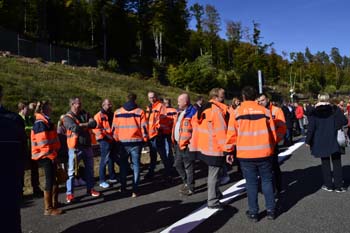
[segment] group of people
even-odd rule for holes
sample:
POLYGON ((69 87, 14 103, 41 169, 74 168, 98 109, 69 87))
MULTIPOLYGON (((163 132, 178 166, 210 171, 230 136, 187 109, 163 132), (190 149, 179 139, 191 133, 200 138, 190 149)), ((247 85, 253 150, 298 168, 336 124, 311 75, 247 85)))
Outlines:
MULTIPOLYGON (((291 143, 292 133, 288 121, 291 110, 286 104, 281 108, 274 105, 266 93, 258 94, 254 88, 248 86, 242 89, 241 98, 234 98, 229 106, 225 104, 225 90, 221 88, 213 88, 209 94, 209 101, 204 103, 202 97, 192 106, 188 92, 178 95, 178 109, 172 108, 170 98, 161 100, 155 91, 148 92, 149 104, 144 112, 136 103, 137 96, 133 93, 127 94, 125 103, 113 113, 110 99, 103 100, 101 110, 93 116, 82 109, 82 100, 76 96, 69 100, 70 110, 61 117, 58 130, 50 118, 52 107, 48 101, 39 101, 35 107, 35 118, 30 129, 31 144, 24 147, 31 147, 31 159, 41 165, 45 172, 44 204, 44 215, 59 215, 64 212, 59 209, 58 194, 58 182, 56 173, 58 153, 67 153, 68 177, 66 184, 66 202, 70 203, 75 201, 74 190, 74 181, 80 159, 84 161, 85 169, 84 176, 87 194, 94 197, 100 197, 100 192, 94 189, 93 154, 92 145, 95 141, 99 144, 101 153, 99 176, 99 187, 106 188, 117 181, 114 169, 114 161, 120 166, 120 192, 126 192, 128 170, 131 162, 133 175, 132 184, 132 197, 137 197, 139 193, 141 149, 146 145, 150 147, 150 161, 148 173, 143 177, 151 181, 154 177, 158 153, 164 166, 164 180, 171 183, 174 175, 172 170, 175 168, 183 183, 179 191, 186 196, 196 193, 194 166, 196 159, 203 161, 208 167, 208 195, 207 202, 208 208, 221 210, 225 207, 220 201, 222 194, 219 188, 221 177, 227 175, 226 163, 231 164, 236 159, 246 181, 248 204, 247 217, 254 222, 259 220, 258 191, 260 179, 264 196, 268 219, 274 219, 276 215, 275 195, 282 191, 281 172, 278 161, 279 146, 284 142, 291 143), (108 165, 109 180, 105 173, 108 165), (66 152, 61 150, 66 146, 66 152)), ((306 144, 311 147, 311 154, 321 158, 324 183, 323 189, 328 191, 345 192, 341 170, 341 149, 337 142, 336 136, 337 130, 347 124, 347 120, 336 105, 331 105, 327 93, 318 96, 318 102, 309 114, 307 131, 304 130, 304 121, 299 123, 301 133, 306 135, 306 144), (331 172, 330 161, 332 161, 334 173, 331 172)), ((23 116, 19 119, 13 113, 14 123, 19 127, 18 140, 24 140, 25 136, 24 122, 27 114, 25 110, 20 112, 23 116)), ((296 104, 295 111, 298 122, 303 111, 296 104)), ((1 118, 9 113, 0 105, 1 118)))

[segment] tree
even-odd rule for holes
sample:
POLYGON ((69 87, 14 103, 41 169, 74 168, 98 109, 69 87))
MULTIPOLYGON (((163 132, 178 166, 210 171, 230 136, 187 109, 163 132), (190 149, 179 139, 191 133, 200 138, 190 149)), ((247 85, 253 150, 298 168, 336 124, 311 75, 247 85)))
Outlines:
POLYGON ((204 31, 205 31, 207 39, 207 44, 208 48, 213 60, 213 64, 217 64, 217 52, 216 43, 218 39, 218 33, 220 30, 220 18, 219 14, 214 6, 209 4, 205 6, 205 17, 203 20, 204 31))

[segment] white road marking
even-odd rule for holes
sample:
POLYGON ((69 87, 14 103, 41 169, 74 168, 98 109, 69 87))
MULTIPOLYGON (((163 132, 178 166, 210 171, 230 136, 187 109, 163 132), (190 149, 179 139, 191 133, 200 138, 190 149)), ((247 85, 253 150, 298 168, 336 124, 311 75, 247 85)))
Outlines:
MULTIPOLYGON (((197 226, 203 222, 219 210, 209 209, 206 204, 205 204, 184 218, 176 222, 162 231, 160 233, 187 233, 194 229, 197 226)), ((230 202, 235 198, 244 194, 245 192, 245 179, 242 179, 229 188, 223 192, 224 197, 220 201, 221 203, 230 202)), ((287 157, 304 144, 303 139, 288 148, 286 151, 279 153, 279 162, 283 161, 287 157)))

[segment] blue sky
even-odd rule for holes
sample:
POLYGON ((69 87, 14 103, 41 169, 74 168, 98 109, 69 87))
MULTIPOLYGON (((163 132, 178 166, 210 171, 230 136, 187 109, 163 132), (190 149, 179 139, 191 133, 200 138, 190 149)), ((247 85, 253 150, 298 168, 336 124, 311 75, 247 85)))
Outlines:
MULTIPOLYGON (((253 26, 252 20, 260 23, 261 34, 263 43, 274 43, 274 47, 280 55, 282 51, 289 52, 304 52, 307 46, 313 54, 319 51, 324 51, 329 54, 332 47, 337 47, 342 55, 350 56, 350 0, 188 0, 189 6, 197 2, 202 5, 210 4, 215 6, 219 13, 221 18, 221 29, 220 36, 225 38, 225 23, 227 20, 240 21, 243 27, 249 27, 251 33, 253 26)), ((195 19, 190 22, 190 28, 195 28, 195 19)))

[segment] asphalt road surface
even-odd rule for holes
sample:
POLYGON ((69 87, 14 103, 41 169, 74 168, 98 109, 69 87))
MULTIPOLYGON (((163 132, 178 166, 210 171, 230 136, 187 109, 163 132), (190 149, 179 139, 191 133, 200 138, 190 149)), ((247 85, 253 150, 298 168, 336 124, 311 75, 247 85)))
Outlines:
MULTIPOLYGON (((350 192, 342 193, 328 192, 321 190, 322 178, 320 160, 312 157, 307 147, 303 145, 285 159, 282 165, 284 191, 278 200, 279 211, 278 216, 275 220, 266 220, 263 195, 259 193, 260 221, 256 223, 249 221, 244 214, 247 209, 247 198, 243 191, 236 197, 231 199, 225 209, 201 220, 189 220, 180 226, 167 230, 173 224, 189 215, 197 216, 198 210, 205 206, 207 195, 206 183, 207 169, 200 163, 196 163, 196 194, 188 197, 179 195, 180 182, 179 178, 175 180, 175 184, 169 184, 162 181, 160 171, 152 182, 147 182, 141 179, 140 196, 136 198, 132 198, 130 193, 123 194, 118 192, 119 184, 102 191, 103 195, 97 199, 85 195, 85 189, 81 187, 77 188, 75 195, 80 201, 61 207, 66 213, 60 216, 43 216, 43 199, 27 199, 24 203, 21 210, 22 222, 22 229, 24 233, 49 233, 60 232, 71 233, 75 232, 90 233, 135 233, 168 231, 168 232, 185 232, 189 225, 192 233, 215 232, 229 233, 236 232, 253 233, 257 232, 280 233, 296 232, 301 233, 338 233, 350 232, 350 192)), ((346 187, 350 182, 350 152, 342 156, 344 178, 346 187)), ((220 187, 224 192, 242 179, 234 168, 229 171, 231 182, 220 187)), ((61 203, 65 201, 64 186, 59 197, 61 203)), ((156 166, 162 168, 161 163, 156 166)), ((131 184, 130 176, 128 183, 131 184)))

